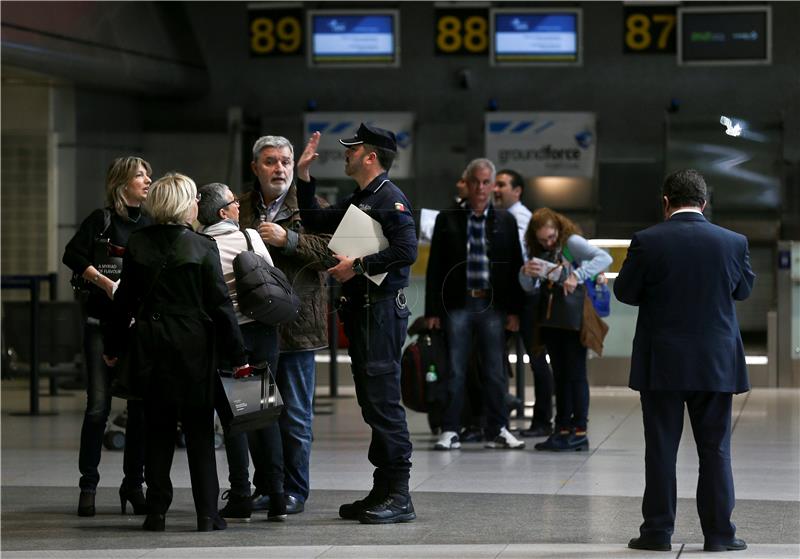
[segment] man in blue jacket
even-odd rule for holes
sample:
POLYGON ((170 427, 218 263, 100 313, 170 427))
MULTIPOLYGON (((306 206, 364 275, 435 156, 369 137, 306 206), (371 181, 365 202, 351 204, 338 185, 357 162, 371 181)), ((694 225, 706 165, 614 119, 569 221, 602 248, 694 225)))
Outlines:
POLYGON ((639 307, 631 364, 629 387, 640 392, 644 426, 646 484, 642 507, 644 521, 640 528, 640 537, 630 540, 629 548, 670 551, 676 510, 676 457, 683 426, 684 404, 688 409, 699 457, 697 507, 705 540, 704 551, 727 551, 747 549, 744 541, 735 537, 735 526, 730 520, 735 501, 730 452, 732 395, 750 390, 744 352, 733 301, 748 298, 755 278, 750 266, 747 238, 708 222, 702 214, 708 194, 703 176, 695 170, 680 170, 668 176, 663 186, 664 222, 635 234, 613 289, 618 301, 639 307))

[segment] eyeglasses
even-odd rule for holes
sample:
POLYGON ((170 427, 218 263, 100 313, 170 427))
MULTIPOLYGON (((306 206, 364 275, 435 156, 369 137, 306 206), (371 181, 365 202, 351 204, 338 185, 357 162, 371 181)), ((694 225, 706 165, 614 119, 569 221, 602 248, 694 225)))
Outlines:
POLYGON ((537 241, 543 246, 553 243, 557 240, 558 236, 558 232, 554 232, 547 236, 548 237, 541 238, 537 236, 537 241))
POLYGON ((232 200, 227 202, 221 206, 219 207, 217 211, 227 208, 229 205, 234 204, 238 207, 240 205, 240 201, 237 197, 232 200))
POLYGON ((199 202, 201 201, 202 195, 200 192, 198 192, 195 197, 196 202, 200 203, 199 202))

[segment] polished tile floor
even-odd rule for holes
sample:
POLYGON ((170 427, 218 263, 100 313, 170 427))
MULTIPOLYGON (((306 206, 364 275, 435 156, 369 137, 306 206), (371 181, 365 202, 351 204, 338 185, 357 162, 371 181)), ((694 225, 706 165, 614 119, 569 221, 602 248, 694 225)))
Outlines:
MULTIPOLYGON (((643 553, 625 549, 628 538, 637 535, 643 479, 643 438, 637 394, 623 388, 592 388, 589 453, 553 454, 537 452, 530 448, 520 451, 487 451, 479 444, 467 444, 459 451, 435 453, 425 417, 413 412, 408 416, 414 444, 412 488, 418 521, 396 526, 364 526, 337 518, 338 504, 355 499, 369 489, 372 469, 365 456, 370 437, 353 398, 319 399, 320 408, 334 413, 316 415, 312 467, 312 495, 304 513, 279 524, 255 514, 251 523, 230 524, 227 531, 208 534, 193 533, 194 518, 185 452, 177 450, 173 470, 175 497, 164 534, 143 533, 140 517, 120 515, 116 490, 121 480, 121 452, 104 451, 96 518, 78 518, 74 513, 77 500, 77 450, 84 395, 78 391, 41 399, 42 411, 56 411, 59 415, 32 417, 9 415, 28 408, 26 385, 18 381, 2 381, 2 558, 118 558, 205 557, 280 558, 519 558, 526 557, 597 558, 675 557, 702 554, 702 535, 694 506, 697 463, 688 420, 678 462, 678 517, 672 553, 643 553)), ((733 515, 740 536, 749 542, 748 551, 726 554, 738 557, 800 557, 800 390, 758 389, 734 399, 733 461, 738 503, 733 515)), ((217 452, 221 487, 227 487, 225 452, 217 452)))

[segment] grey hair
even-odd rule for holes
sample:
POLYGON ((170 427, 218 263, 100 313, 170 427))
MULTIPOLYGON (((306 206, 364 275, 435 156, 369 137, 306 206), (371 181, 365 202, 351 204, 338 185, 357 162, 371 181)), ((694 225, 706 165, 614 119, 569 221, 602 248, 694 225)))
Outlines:
POLYGON ((282 136, 265 135, 257 139, 253 146, 252 152, 253 156, 253 161, 257 161, 262 150, 266 148, 275 148, 279 149, 284 148, 288 148, 293 158, 294 156, 294 151, 291 142, 286 138, 282 136))
POLYGON ((198 214, 197 219, 202 225, 208 227, 223 220, 219 214, 219 210, 227 203, 226 194, 231 189, 223 183, 214 182, 199 187, 198 192, 201 196, 198 206, 198 214))
POLYGON ((496 175, 496 168, 493 162, 486 158, 476 158, 469 162, 464 171, 463 178, 467 181, 475 176, 475 171, 479 168, 485 168, 490 170, 492 183, 494 182, 496 175))

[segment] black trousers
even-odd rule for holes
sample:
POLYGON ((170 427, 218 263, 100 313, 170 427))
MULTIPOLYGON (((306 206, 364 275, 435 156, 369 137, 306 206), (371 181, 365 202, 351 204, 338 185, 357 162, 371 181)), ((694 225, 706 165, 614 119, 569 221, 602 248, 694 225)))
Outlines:
POLYGON ((217 504, 219 485, 217 475, 214 442, 214 411, 210 404, 206 407, 181 407, 157 401, 145 399, 146 450, 145 455, 145 478, 147 485, 146 499, 149 512, 153 514, 166 514, 172 501, 173 491, 170 474, 175 449, 177 422, 181 420, 183 432, 185 435, 192 490, 197 516, 215 517, 218 513, 217 504))
POLYGON ((340 310, 348 340, 357 399, 365 422, 371 427, 372 434, 368 457, 375 468, 374 478, 407 488, 410 472, 412 447, 407 426, 405 410, 401 403, 400 376, 400 361, 402 345, 405 339, 409 312, 406 308, 400 308, 392 297, 367 306, 347 305, 340 310))
POLYGON ((676 459, 684 421, 684 404, 688 410, 699 459, 699 472, 696 496, 697 508, 706 543, 722 543, 731 541, 735 535, 735 526, 730 520, 735 501, 730 452, 732 397, 731 393, 682 391, 641 391, 640 398, 642 407, 646 448, 645 455, 646 483, 642 507, 644 521, 640 528, 641 537, 652 541, 669 542, 674 530, 677 497, 676 476, 676 459))

